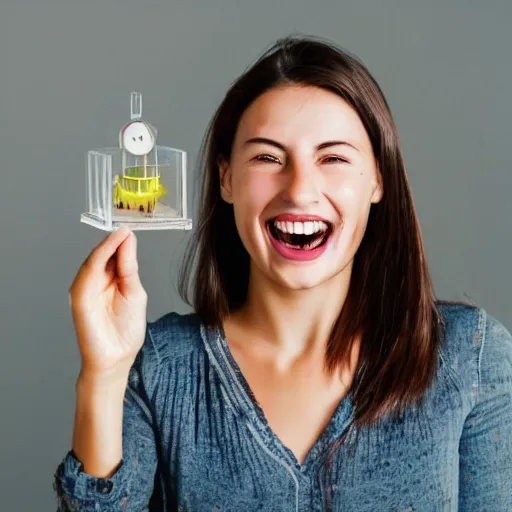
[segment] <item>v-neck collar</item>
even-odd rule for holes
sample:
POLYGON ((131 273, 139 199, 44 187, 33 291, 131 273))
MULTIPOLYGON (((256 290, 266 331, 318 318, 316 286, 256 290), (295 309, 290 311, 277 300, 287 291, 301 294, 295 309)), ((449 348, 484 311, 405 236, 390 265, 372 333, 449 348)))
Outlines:
POLYGON ((324 459, 334 441, 340 439, 352 424, 352 399, 350 390, 339 403, 326 427, 315 442, 301 465, 293 453, 272 430, 246 379, 232 354, 224 334, 221 329, 215 328, 208 329, 201 323, 201 334, 210 362, 217 372, 226 394, 226 398, 240 419, 245 419, 251 424, 246 426, 258 435, 273 455, 282 458, 290 467, 294 467, 299 473, 305 473, 317 467, 324 459))

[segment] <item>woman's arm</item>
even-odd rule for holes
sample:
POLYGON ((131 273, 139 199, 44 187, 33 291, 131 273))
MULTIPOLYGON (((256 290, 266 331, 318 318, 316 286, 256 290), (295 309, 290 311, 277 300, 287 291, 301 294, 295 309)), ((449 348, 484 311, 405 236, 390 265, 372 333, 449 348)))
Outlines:
POLYGON ((156 446, 151 412, 149 408, 149 399, 146 392, 148 379, 156 380, 158 358, 151 354, 154 350, 149 329, 145 343, 129 372, 123 377, 122 370, 116 375, 97 377, 82 374, 77 381, 77 397, 73 448, 59 466, 55 475, 54 487, 58 498, 58 511, 63 512, 73 510, 115 512, 139 512, 148 508, 153 489, 157 462, 156 446))
POLYGON ((124 397, 127 385, 129 370, 121 369, 109 375, 88 375, 82 372, 78 379, 76 389, 76 408, 72 447, 74 455, 81 461, 85 472, 92 476, 104 478, 110 477, 120 465, 122 458, 122 439, 123 407, 124 397))
POLYGON ((474 407, 466 419, 459 447, 460 461, 459 492, 459 512, 473 512, 479 510, 485 510, 489 512, 512 512, 512 336, 499 322, 484 312, 484 327, 475 339, 478 351, 478 372, 475 388, 476 398, 474 407))

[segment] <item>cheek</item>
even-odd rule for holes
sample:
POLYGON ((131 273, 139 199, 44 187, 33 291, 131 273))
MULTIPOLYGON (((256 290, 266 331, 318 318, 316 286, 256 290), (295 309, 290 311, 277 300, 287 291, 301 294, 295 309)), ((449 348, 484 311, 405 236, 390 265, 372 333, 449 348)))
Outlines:
POLYGON ((337 208, 344 216, 351 217, 353 221, 357 220, 360 214, 364 214, 369 208, 371 196, 371 187, 367 180, 359 179, 359 175, 356 179, 346 179, 331 187, 330 190, 335 190, 335 195, 331 195, 332 200, 335 204, 337 208))
POLYGON ((344 227, 341 237, 335 240, 333 246, 334 250, 344 247, 345 250, 351 253, 356 251, 360 243, 365 231, 371 204, 371 182, 358 174, 357 177, 348 178, 332 186, 331 190, 335 190, 337 192, 329 197, 331 201, 343 217, 344 227))
POLYGON ((233 184, 234 202, 238 204, 240 211, 242 210, 255 213, 257 215, 270 203, 275 195, 275 179, 273 179, 271 174, 252 172, 249 171, 236 177, 233 184))
POLYGON ((352 185, 354 184, 344 184, 340 187, 339 192, 339 196, 340 200, 346 203, 351 204, 353 203, 358 194, 356 188, 352 185))
POLYGON ((246 172, 233 177, 233 204, 236 224, 238 232, 244 246, 251 256, 254 257, 255 245, 261 243, 261 238, 262 234, 257 226, 265 209, 272 200, 275 187, 275 181, 268 175, 260 173, 246 172))

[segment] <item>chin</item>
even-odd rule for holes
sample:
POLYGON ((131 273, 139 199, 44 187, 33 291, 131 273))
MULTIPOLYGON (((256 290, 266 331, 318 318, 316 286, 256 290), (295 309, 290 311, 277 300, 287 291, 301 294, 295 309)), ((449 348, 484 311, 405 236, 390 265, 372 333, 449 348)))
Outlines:
POLYGON ((325 281, 321 279, 316 279, 312 276, 308 279, 304 279, 303 277, 287 276, 280 275, 276 276, 276 280, 281 287, 286 289, 290 291, 297 291, 312 290, 321 285, 325 281))
POLYGON ((307 269, 295 267, 295 268, 274 268, 271 271, 271 279, 283 288, 292 291, 297 291, 312 290, 326 286, 328 283, 333 285, 333 280, 341 279, 345 272, 341 269, 332 270, 331 272, 326 272, 326 269, 318 269, 311 268, 307 269))

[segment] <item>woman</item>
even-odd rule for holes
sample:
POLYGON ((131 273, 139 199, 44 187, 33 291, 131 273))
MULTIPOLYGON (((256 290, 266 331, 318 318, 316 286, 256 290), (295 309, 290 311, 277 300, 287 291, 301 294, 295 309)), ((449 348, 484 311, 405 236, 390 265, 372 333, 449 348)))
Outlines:
POLYGON ((77 383, 77 406, 72 448, 58 469, 55 482, 60 510, 140 511, 144 510, 293 511, 441 511, 512 510, 512 363, 512 338, 503 326, 479 307, 438 302, 433 295, 419 226, 411 197, 395 125, 381 90, 358 59, 318 39, 288 38, 280 41, 232 86, 215 115, 206 138, 202 202, 195 239, 184 268, 182 291, 193 295, 193 315, 169 314, 146 324, 146 295, 138 277, 135 235, 123 228, 109 235, 88 257, 71 287, 71 305, 83 364, 77 383))

